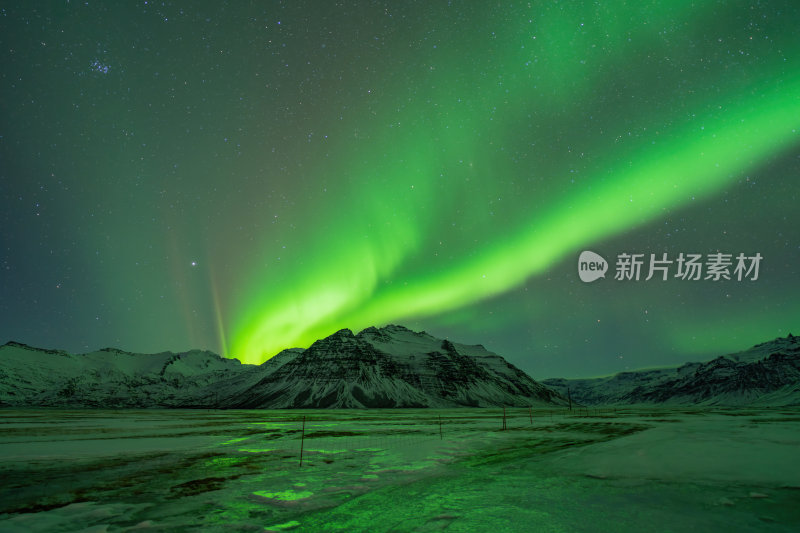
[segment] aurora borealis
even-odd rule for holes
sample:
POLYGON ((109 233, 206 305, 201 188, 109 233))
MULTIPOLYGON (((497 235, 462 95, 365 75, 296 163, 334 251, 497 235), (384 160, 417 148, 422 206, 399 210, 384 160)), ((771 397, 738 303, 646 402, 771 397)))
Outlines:
POLYGON ((536 377, 581 377, 716 355, 799 330, 800 190, 800 43, 796 36, 800 6, 790 0, 772 2, 150 2, 51 2, 0 7, 2 57, 0 141, 1 244, 0 339, 81 352, 109 346, 141 352, 206 348, 255 364, 287 347, 304 346, 339 329, 398 323, 462 342, 482 343, 536 377), (764 257, 758 281, 658 281, 581 283, 575 265, 581 250, 595 250, 611 260, 617 253, 759 253, 764 257))

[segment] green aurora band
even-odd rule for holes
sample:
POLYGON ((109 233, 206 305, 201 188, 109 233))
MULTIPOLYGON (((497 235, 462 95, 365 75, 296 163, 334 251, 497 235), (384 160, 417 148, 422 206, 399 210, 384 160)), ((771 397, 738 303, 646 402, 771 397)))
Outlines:
MULTIPOLYGON (((686 2, 633 8, 624 2, 608 3, 600 10, 545 6, 494 15, 476 14, 482 37, 476 41, 456 20, 441 25, 438 48, 428 48, 414 66, 394 65, 369 94, 381 95, 379 106, 365 96, 362 113, 371 118, 352 125, 353 137, 331 143, 334 157, 305 170, 326 185, 331 197, 311 196, 305 211, 316 213, 292 238, 298 243, 274 262, 274 243, 265 243, 256 260, 246 262, 230 298, 221 300, 215 279, 211 281, 222 352, 250 363, 259 363, 287 347, 304 346, 343 327, 355 329, 454 310, 510 290, 603 238, 621 234, 721 191, 753 169, 797 146, 800 111, 800 77, 779 60, 747 62, 744 54, 733 69, 729 62, 708 61, 708 48, 687 46, 718 13, 686 2), (677 69, 692 83, 681 91, 661 81, 661 69, 677 69), (624 82, 651 93, 647 100, 624 103, 624 82), (655 68, 651 57, 668 58, 655 68), (669 28, 666 36, 655 28, 669 28)), ((800 46, 782 50, 786 56, 797 56, 800 46)), ((781 35, 788 42, 791 32, 786 26, 781 35)))

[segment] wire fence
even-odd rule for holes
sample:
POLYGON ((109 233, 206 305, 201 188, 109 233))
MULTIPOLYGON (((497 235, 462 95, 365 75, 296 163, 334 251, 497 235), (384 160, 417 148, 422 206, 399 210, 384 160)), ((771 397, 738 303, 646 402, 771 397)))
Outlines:
POLYGON ((286 459, 295 458, 302 467, 310 456, 324 455, 334 457, 341 454, 403 448, 428 447, 455 441, 491 435, 499 438, 505 432, 515 432, 533 429, 541 429, 573 419, 620 417, 625 412, 614 408, 580 408, 566 409, 504 408, 500 409, 390 410, 375 412, 340 410, 324 411, 268 412, 250 421, 248 435, 231 441, 239 446, 242 452, 276 452, 286 459))

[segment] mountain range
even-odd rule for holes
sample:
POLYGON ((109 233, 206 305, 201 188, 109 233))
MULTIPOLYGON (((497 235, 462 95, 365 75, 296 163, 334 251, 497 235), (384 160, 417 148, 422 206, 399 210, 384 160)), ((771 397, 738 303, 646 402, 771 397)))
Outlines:
POLYGON ((206 351, 192 351, 181 353, 136 354, 110 348, 83 354, 35 348, 11 341, 0 348, 0 405, 19 407, 27 406, 121 408, 158 407, 289 408, 326 408, 540 406, 566 405, 567 400, 558 393, 536 382, 522 371, 480 345, 463 345, 391 324, 383 328, 368 328, 355 335, 349 329, 344 329, 303 349, 284 350, 261 365, 250 365, 206 351))
POLYGON ((571 398, 573 402, 584 405, 654 404, 679 406, 702 405, 749 406, 767 405, 774 406, 800 405, 800 337, 790 335, 759 344, 747 350, 718 357, 708 362, 688 363, 678 367, 654 369, 619 373, 608 377, 585 379, 545 379, 541 383, 571 398))
POLYGON ((582 379, 546 379, 538 383, 520 369, 480 345, 460 344, 392 324, 382 328, 370 327, 356 334, 346 328, 303 349, 286 349, 260 365, 252 365, 200 350, 177 353, 137 354, 110 348, 83 354, 35 348, 12 341, 0 347, 0 406, 12 407, 183 408, 329 408, 567 406, 569 397, 575 405, 658 405, 681 406, 708 405, 743 406, 769 405, 773 406, 800 405, 800 338, 790 335, 757 345, 749 350, 676 367, 623 372, 609 377, 582 379))

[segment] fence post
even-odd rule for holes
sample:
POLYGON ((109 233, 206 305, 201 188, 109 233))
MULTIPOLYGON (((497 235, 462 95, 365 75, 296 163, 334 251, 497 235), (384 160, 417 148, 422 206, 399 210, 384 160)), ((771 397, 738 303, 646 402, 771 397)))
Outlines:
POLYGON ((506 430, 506 409, 504 405, 503 407, 503 411, 502 426, 502 430, 506 430))
POLYGON ((304 440, 304 432, 306 416, 304 414, 303 418, 301 434, 301 438, 300 457, 300 467, 302 467, 303 454, 304 440))
POLYGON ((441 415, 439 415, 439 424, 440 436, 440 440, 444 439, 443 438, 442 433, 442 428, 441 415))
POLYGON ((529 406, 529 411, 530 423, 532 426, 532 408, 533 407, 529 406))

